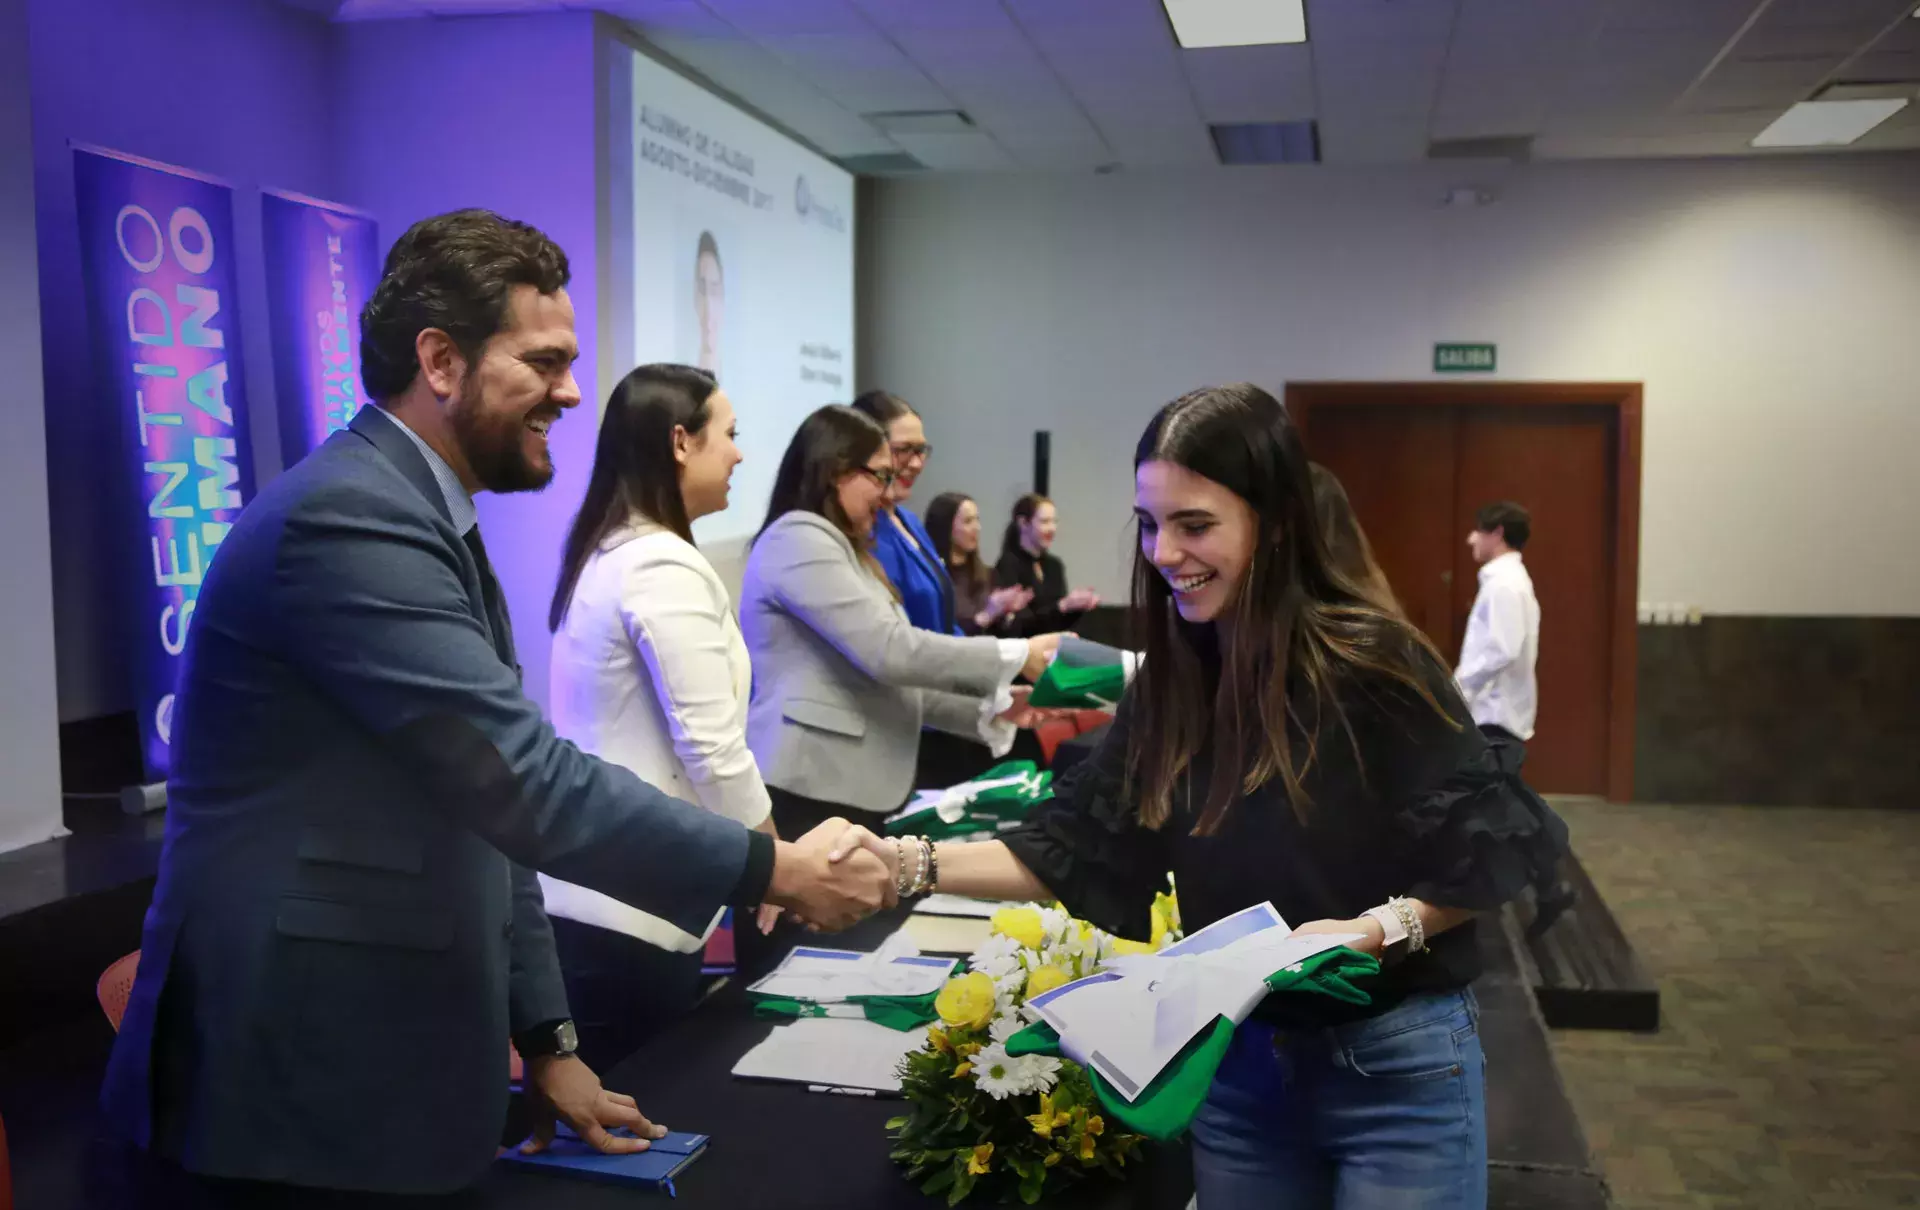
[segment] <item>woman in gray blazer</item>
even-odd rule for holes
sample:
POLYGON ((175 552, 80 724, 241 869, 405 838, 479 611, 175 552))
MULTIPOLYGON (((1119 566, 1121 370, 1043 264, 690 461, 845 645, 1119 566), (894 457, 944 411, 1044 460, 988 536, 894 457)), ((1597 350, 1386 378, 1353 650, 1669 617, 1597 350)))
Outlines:
POLYGON ((1058 634, 1027 639, 963 638, 917 629, 909 622, 870 548, 875 519, 886 500, 894 471, 885 430, 854 409, 832 405, 812 413, 791 441, 779 468, 767 516, 746 560, 739 619, 752 659, 755 680, 747 726, 748 741, 772 798, 774 818, 782 835, 797 834, 823 818, 856 812, 879 816, 899 808, 911 793, 922 726, 984 740, 997 756, 1011 745, 1014 729, 1034 717, 1010 682, 1019 674, 1037 678, 1058 645, 1058 634))

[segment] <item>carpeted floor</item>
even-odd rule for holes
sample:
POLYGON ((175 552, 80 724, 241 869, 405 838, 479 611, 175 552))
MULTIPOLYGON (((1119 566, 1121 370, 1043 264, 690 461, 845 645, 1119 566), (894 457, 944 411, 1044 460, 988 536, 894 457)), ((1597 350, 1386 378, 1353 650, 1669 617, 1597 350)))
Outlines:
POLYGON ((1680 808, 1561 803, 1582 861, 1662 990, 1662 1030, 1654 1035, 1561 1031, 1553 1035, 1560 1071, 1620 1210, 1859 1210, 1920 1206, 1920 882, 1920 812, 1762 808, 1680 808))

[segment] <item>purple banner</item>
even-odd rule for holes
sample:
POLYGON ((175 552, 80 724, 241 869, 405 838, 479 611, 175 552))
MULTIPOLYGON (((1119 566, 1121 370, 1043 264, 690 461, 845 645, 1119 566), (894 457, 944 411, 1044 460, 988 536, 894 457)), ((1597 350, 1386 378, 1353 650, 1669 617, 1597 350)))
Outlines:
POLYGON ((101 405, 114 409, 126 437, 129 532, 136 538, 129 623, 134 639, 130 665, 148 775, 157 779, 168 773, 174 687, 200 585, 217 548, 254 489, 235 285, 231 189, 177 168, 95 149, 75 147, 76 195, 101 405))
POLYGON ((362 401, 359 350, 359 316, 379 276, 377 228, 371 216, 295 194, 267 190, 263 196, 263 220, 277 404, 283 465, 291 466, 349 422, 362 401))

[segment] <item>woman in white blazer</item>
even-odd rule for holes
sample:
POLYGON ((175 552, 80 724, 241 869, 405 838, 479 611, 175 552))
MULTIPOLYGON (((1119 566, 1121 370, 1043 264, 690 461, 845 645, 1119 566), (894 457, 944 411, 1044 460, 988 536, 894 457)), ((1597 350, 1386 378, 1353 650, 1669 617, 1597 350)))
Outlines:
MULTIPOLYGON (((612 392, 602 421, 589 488, 569 534, 551 613, 550 712, 557 731, 585 751, 623 766, 670 794, 771 834, 770 799, 745 737, 752 678, 747 652, 724 585, 691 540, 691 521, 726 508, 732 470, 743 460, 734 440, 734 407, 710 374, 690 366, 646 365, 631 372, 612 392)), ((618 1061, 657 1026, 693 1004, 705 940, 594 891, 541 875, 583 1056, 598 1065, 618 1061)))
POLYGON ((1058 645, 1058 634, 1028 639, 965 638, 915 628, 871 550, 875 522, 893 479, 887 434, 874 420, 851 408, 835 406, 817 410, 800 426, 778 469, 766 520, 749 553, 742 587, 741 624, 753 660, 756 682, 747 728, 750 744, 767 782, 782 835, 798 835, 830 817, 869 818, 896 810, 910 795, 923 725, 982 740, 999 756, 1012 744, 1014 727, 1032 722, 1034 715, 1010 684, 1018 674, 1037 677, 1058 645))

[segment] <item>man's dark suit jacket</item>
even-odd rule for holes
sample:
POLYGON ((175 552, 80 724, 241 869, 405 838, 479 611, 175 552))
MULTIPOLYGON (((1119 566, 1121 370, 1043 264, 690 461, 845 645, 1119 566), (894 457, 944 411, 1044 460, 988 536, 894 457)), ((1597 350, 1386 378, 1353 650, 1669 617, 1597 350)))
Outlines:
POLYGON ((568 1015, 552 934, 532 868, 596 889, 698 934, 723 904, 758 902, 771 875, 772 845, 734 822, 674 800, 560 739, 521 690, 501 607, 489 612, 482 567, 453 524, 426 459, 394 420, 371 409, 260 493, 222 543, 198 598, 177 699, 164 853, 132 996, 103 1090, 105 1112, 139 1143, 196 1173, 389 1193, 450 1191, 475 1179, 493 1158, 505 1120, 509 1034, 568 1015))

